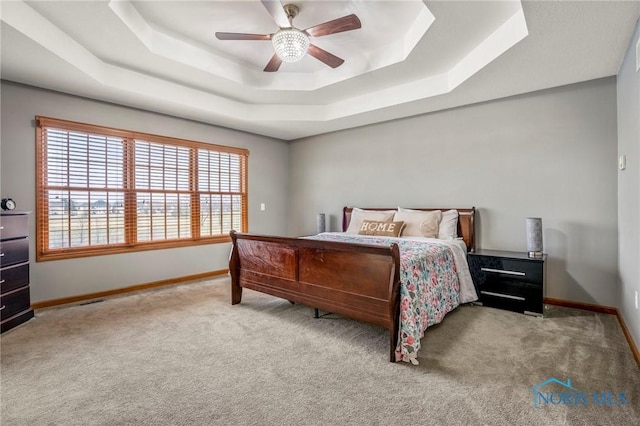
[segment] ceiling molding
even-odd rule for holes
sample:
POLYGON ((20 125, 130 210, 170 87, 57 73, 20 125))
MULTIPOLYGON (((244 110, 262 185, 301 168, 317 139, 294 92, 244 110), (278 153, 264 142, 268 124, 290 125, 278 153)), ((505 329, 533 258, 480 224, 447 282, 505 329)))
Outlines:
MULTIPOLYGON (((458 85, 526 36, 526 23, 521 9, 472 50, 446 74, 428 76, 363 95, 324 105, 251 104, 204 92, 196 93, 195 89, 104 62, 22 1, 16 1, 3 8, 3 20, 50 51, 102 84, 146 96, 156 97, 171 103, 186 101, 192 107, 204 110, 223 111, 224 116, 260 121, 276 120, 285 117, 290 121, 327 121, 449 92, 458 85)), ((178 61, 195 52, 209 56, 210 60, 226 73, 248 76, 250 72, 239 72, 235 64, 153 29, 137 12, 131 3, 126 1, 109 2, 109 7, 152 52, 178 61)), ((188 65, 193 66, 205 62, 188 60, 188 65)), ((290 75, 286 75, 277 81, 286 82, 290 75)), ((415 31, 409 38, 414 42, 416 37, 415 31)), ((429 14, 429 26, 434 16, 429 14)))
MULTIPOLYGON (((249 87, 269 90, 304 91, 311 91, 352 78, 361 74, 404 61, 431 26, 435 18, 421 0, 406 0, 395 7, 405 4, 415 4, 418 9, 411 22, 398 22, 397 27, 402 29, 383 45, 374 49, 364 49, 351 55, 348 62, 336 70, 325 67, 313 72, 293 72, 281 71, 277 73, 266 73, 251 64, 229 60, 222 56, 200 47, 194 41, 186 42, 172 35, 168 31, 148 22, 129 0, 112 0, 107 4, 111 10, 151 53, 183 64, 249 87)), ((271 49, 270 43, 260 42, 266 45, 264 49, 271 49)), ((225 41, 224 43, 239 43, 236 41, 225 41)), ((263 8, 256 1, 256 8, 263 8)))
POLYGON ((327 2, 304 0, 307 15, 299 14, 301 28, 355 12, 364 23, 361 29, 327 37, 327 43, 348 61, 333 70, 314 60, 278 73, 260 72, 262 56, 272 56, 272 46, 208 44, 215 28, 233 31, 249 24, 248 31, 277 27, 260 2, 137 2, 128 0, 104 2, 53 2, 10 1, 2 3, 2 75, 4 79, 289 140, 388 119, 392 119, 615 74, 640 12, 639 2, 529 2, 511 1, 434 2, 408 1, 412 8, 398 11, 401 22, 385 18, 398 2, 346 0, 327 2), (389 30, 389 46, 379 46, 380 35, 385 39, 389 30), (244 60, 242 55, 254 55, 253 62, 244 60), (369 44, 367 30, 375 33, 369 44))

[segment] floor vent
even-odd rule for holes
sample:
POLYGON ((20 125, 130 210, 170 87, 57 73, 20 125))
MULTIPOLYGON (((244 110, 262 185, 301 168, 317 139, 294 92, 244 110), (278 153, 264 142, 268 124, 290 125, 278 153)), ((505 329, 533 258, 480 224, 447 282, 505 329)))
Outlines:
POLYGON ((76 306, 80 306, 92 304, 104 302, 104 299, 95 299, 97 300, 92 300, 80 303, 76 306))

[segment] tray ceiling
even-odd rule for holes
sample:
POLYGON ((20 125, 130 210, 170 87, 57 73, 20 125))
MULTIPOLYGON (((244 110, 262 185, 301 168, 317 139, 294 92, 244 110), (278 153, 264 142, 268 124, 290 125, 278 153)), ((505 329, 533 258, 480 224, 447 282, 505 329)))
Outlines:
POLYGON ((355 12, 363 28, 314 39, 312 43, 346 60, 335 70, 308 56, 296 63, 285 63, 276 74, 261 71, 274 53, 270 41, 220 41, 213 36, 216 31, 270 34, 279 29, 260 1, 14 1, 1 3, 2 78, 13 81, 290 140, 322 133, 616 74, 640 12, 639 2, 416 1, 290 1, 301 9, 293 24, 302 29, 355 12))

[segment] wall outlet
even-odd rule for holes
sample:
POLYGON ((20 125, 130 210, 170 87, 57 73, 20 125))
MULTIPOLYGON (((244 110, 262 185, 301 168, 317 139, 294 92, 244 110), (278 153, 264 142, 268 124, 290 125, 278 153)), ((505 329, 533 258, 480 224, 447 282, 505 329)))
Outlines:
POLYGON ((635 291, 635 308, 638 309, 639 309, 638 296, 638 291, 635 291))
POLYGON ((620 171, 625 170, 626 168, 626 155, 620 155, 618 161, 618 167, 620 171))
POLYGON ((265 211, 266 210, 266 206, 265 203, 261 203, 260 205, 260 209, 261 211, 265 211))

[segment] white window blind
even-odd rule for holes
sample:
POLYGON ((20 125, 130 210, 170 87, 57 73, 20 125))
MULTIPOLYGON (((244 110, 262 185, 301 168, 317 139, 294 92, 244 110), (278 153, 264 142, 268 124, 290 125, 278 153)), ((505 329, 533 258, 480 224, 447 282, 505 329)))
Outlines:
POLYGON ((38 260, 41 260, 226 241, 230 230, 247 231, 247 169, 248 151, 240 149, 120 130, 36 116, 38 125, 37 140, 37 223, 38 260))

